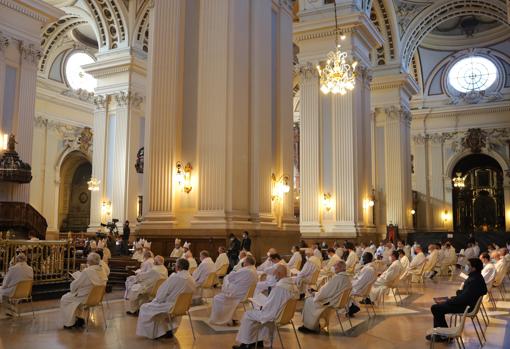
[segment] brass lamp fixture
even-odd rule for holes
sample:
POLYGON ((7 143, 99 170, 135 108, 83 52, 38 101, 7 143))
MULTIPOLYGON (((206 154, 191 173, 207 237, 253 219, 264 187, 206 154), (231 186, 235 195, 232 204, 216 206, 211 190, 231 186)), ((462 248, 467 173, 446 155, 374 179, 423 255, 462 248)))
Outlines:
MULTIPOLYGON (((347 52, 341 51, 339 41, 339 35, 337 15, 336 1, 334 2, 335 20, 335 51, 330 51, 327 56, 327 60, 323 69, 317 64, 317 68, 320 78, 321 91, 325 94, 329 94, 329 93, 345 95, 348 91, 353 90, 355 85, 356 73, 355 71, 358 63, 355 61, 351 62, 347 58, 347 52)), ((342 41, 346 37, 341 34, 342 41)))
POLYGON ((187 195, 188 194, 190 193, 192 189, 191 178, 192 166, 189 162, 185 165, 180 161, 179 160, 176 164, 176 170, 175 179, 177 183, 187 195))
POLYGON ((275 176, 274 172, 271 177, 272 179, 273 184, 272 195, 272 201, 275 201, 282 200, 284 195, 290 191, 289 178, 289 176, 285 175, 280 176, 277 180, 276 174, 275 176))
POLYGON ((456 175, 456 177, 452 179, 453 185, 456 189, 457 188, 461 189, 465 187, 465 180, 466 176, 462 177, 462 173, 461 172, 457 172, 456 175))
POLYGON ((330 193, 324 193, 323 196, 322 204, 324 209, 328 212, 331 211, 332 207, 332 197, 330 193))
POLYGON ((99 184, 102 182, 95 177, 91 177, 91 179, 87 182, 88 186, 88 190, 91 191, 99 191, 99 184))
POLYGON ((105 216, 111 216, 112 210, 112 205, 110 200, 103 200, 101 204, 101 213, 105 216))

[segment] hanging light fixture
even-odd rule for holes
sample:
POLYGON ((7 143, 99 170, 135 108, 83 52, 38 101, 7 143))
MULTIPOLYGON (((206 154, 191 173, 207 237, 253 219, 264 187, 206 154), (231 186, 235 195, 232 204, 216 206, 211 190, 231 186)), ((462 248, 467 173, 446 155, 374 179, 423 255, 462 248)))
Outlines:
POLYGON ((99 191, 99 185, 101 181, 94 177, 90 177, 92 178, 87 182, 88 186, 88 190, 91 191, 99 191))
POLYGON ((462 177, 462 174, 459 172, 457 172, 456 175, 458 177, 453 178, 453 185, 456 189, 457 188, 461 189, 465 187, 465 177, 462 177))
MULTIPOLYGON (((334 2, 335 18, 335 51, 328 52, 326 64, 322 70, 319 64, 317 68, 320 78, 321 91, 325 94, 329 94, 329 93, 345 95, 347 91, 353 90, 355 85, 356 72, 355 72, 358 62, 356 61, 349 63, 347 60, 347 52, 342 52, 340 48, 339 39, 336 2, 334 2)), ((346 37, 342 34, 341 36, 342 40, 346 37)))

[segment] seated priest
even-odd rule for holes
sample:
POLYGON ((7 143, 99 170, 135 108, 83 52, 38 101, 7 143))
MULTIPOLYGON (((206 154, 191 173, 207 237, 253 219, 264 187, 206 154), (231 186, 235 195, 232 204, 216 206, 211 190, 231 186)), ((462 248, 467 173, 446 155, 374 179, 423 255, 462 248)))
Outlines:
POLYGON ((194 271, 192 276, 195 282, 196 286, 196 291, 194 297, 194 303, 200 303, 202 296, 202 292, 201 288, 202 284, 206 281, 210 274, 215 274, 216 272, 215 264, 209 256, 208 251, 204 250, 200 252, 200 258, 201 263, 197 266, 199 267, 194 271))
POLYGON ((125 297, 128 301, 128 307, 127 314, 132 315, 136 315, 141 305, 149 301, 149 295, 153 288, 160 279, 168 279, 168 271, 164 263, 164 258, 159 255, 154 258, 154 263, 151 270, 140 272, 134 276, 132 276, 134 279, 129 286, 126 284, 126 288, 125 297))
POLYGON ((402 266, 402 277, 407 274, 408 269, 410 264, 410 262, 408 258, 403 249, 402 249, 397 250, 397 251, 399 255, 399 259, 402 266))
POLYGON ((140 308, 136 331, 136 335, 153 339, 161 337, 172 337, 180 324, 181 317, 173 318, 172 321, 156 321, 155 317, 168 313, 173 309, 178 296, 182 293, 191 293, 195 292, 196 286, 194 281, 188 270, 189 262, 185 259, 181 258, 176 261, 175 267, 175 271, 159 288, 155 298, 149 303, 143 304, 140 308))
MULTIPOLYGON (((0 304, 5 302, 9 297, 13 296, 17 286, 20 282, 29 280, 33 280, 33 268, 27 264, 27 260, 26 255, 22 253, 18 253, 14 259, 14 265, 10 266, 8 270, 3 279, 2 284, 0 288, 0 304)), ((12 310, 7 306, 7 314, 12 315, 12 310)))
MULTIPOLYGON (((480 297, 487 293, 487 289, 485 281, 481 273, 483 267, 482 260, 475 258, 470 258, 466 264, 466 268, 468 271, 468 277, 465 281, 461 290, 457 290, 456 296, 449 298, 444 302, 432 305, 431 309, 434 319, 433 323, 434 327, 448 327, 445 317, 446 314, 458 313, 462 314, 467 306, 469 306, 469 311, 471 311, 480 297)), ((447 337, 436 336, 434 339, 435 342, 441 342, 448 341, 447 337)), ((426 339, 431 340, 431 336, 427 334, 426 339)))
POLYGON ((312 282, 312 278, 316 272, 320 271, 321 264, 321 260, 317 257, 311 249, 306 249, 305 254, 307 260, 303 267, 301 271, 299 271, 295 278, 295 282, 300 292, 301 297, 303 297, 307 286, 312 282))
POLYGON ((181 245, 181 240, 177 238, 176 238, 174 242, 174 244, 175 246, 170 255, 170 258, 180 258, 183 256, 184 252, 184 250, 182 246, 181 245))
POLYGON ((355 251, 355 249, 354 245, 350 242, 346 242, 345 245, 345 249, 348 251, 348 255, 346 261, 346 270, 347 272, 352 274, 354 273, 355 267, 358 262, 358 257, 355 251))
POLYGON ((131 258, 140 262, 144 261, 143 260, 143 246, 141 242, 139 241, 138 241, 134 243, 134 252, 131 258))
POLYGON ((223 267, 230 264, 230 261, 226 253, 226 251, 224 247, 219 247, 218 250, 218 257, 216 258, 215 265, 216 272, 217 272, 223 267))
POLYGON ((333 269, 338 262, 341 258, 337 255, 336 256, 335 249, 333 248, 328 248, 327 252, 328 256, 328 258, 325 262, 323 268, 323 272, 324 274, 335 273, 333 269))
POLYGON ((323 258, 322 252, 320 247, 318 243, 315 243, 313 246, 313 255, 317 258, 322 262, 323 258))
POLYGON ((387 293, 388 289, 395 281, 399 279, 402 272, 402 266, 399 260, 399 255, 397 251, 393 251, 390 257, 391 261, 391 264, 388 269, 381 274, 374 283, 370 292, 370 300, 365 300, 365 303, 370 304, 370 301, 377 303, 384 294, 387 293))
POLYGON ((269 256, 271 264, 264 269, 262 273, 266 275, 266 280, 258 282, 255 291, 255 296, 262 292, 268 291, 277 284, 277 280, 274 274, 274 270, 280 265, 284 266, 287 271, 287 275, 290 276, 290 271, 289 271, 285 262, 278 253, 276 253, 269 256))
POLYGON ((185 252, 183 258, 184 258, 189 261, 190 267, 189 265, 189 270, 192 271, 196 270, 198 265, 190 249, 189 251, 185 252))
POLYGON ((100 266, 101 258, 97 253, 91 252, 87 257, 87 268, 80 272, 75 280, 71 283, 69 292, 62 296, 60 303, 60 308, 61 314, 64 324, 64 328, 80 327, 84 325, 85 321, 81 313, 81 304, 86 301, 90 293, 94 286, 106 286, 107 280, 107 276, 105 270, 100 266))
POLYGON ((243 266, 244 261, 247 256, 252 256, 251 252, 243 250, 242 249, 239 253, 238 260, 239 258, 239 262, 234 266, 233 271, 237 271, 241 269, 243 266))
POLYGON ((257 268, 257 271, 263 273, 263 271, 267 268, 272 265, 271 257, 269 257, 273 254, 277 254, 277 250, 273 248, 269 248, 269 249, 266 255, 267 256, 264 262, 260 264, 257 268))
POLYGON ((489 254, 485 252, 480 255, 480 260, 481 260, 483 264, 483 268, 481 272, 482 275, 486 283, 488 289, 490 289, 496 277, 496 270, 495 265, 491 262, 491 258, 489 254))
POLYGON ((243 267, 237 271, 233 271, 225 277, 222 287, 221 293, 217 294, 214 298, 210 318, 210 322, 217 325, 226 325, 235 324, 234 314, 237 307, 241 301, 243 301, 246 296, 249 289, 257 283, 257 273, 255 267, 255 260, 251 255, 244 257, 243 267))
POLYGON ((110 273, 110 269, 107 261, 104 260, 104 251, 101 249, 97 249, 96 252, 100 257, 101 259, 99 264, 104 271, 107 277, 109 277, 110 273))
MULTIPOLYGON (((352 280, 352 290, 350 294, 360 296, 364 294, 369 286, 376 280, 377 276, 373 263, 373 254, 369 252, 364 252, 361 259, 362 268, 355 275, 352 280)), ((352 317, 356 313, 360 311, 359 306, 352 301, 349 310, 349 316, 352 317)))
POLYGON ((286 266, 278 263, 273 270, 273 276, 277 281, 270 294, 265 300, 263 304, 255 305, 253 310, 245 312, 242 319, 240 328, 236 337, 236 341, 240 343, 239 345, 234 345, 233 349, 244 349, 253 348, 257 343, 262 349, 264 339, 268 339, 270 333, 275 330, 268 322, 273 321, 278 317, 286 304, 289 300, 298 298, 299 294, 298 290, 291 278, 286 276, 288 271, 286 266))
POLYGON ((414 247, 415 255, 412 259, 409 265, 408 269, 408 273, 412 275, 412 280, 413 282, 417 282, 419 281, 419 277, 421 274, 422 268, 424 264, 427 260, 425 255, 424 254, 421 246, 416 244, 414 247))
POLYGON ((449 266, 456 265, 457 261, 457 257, 455 249, 448 241, 444 245, 443 253, 443 257, 440 262, 440 269, 441 275, 448 275, 449 270, 449 266))
POLYGON ((288 267, 291 272, 297 274, 302 265, 302 257, 299 246, 293 246, 291 249, 292 256, 288 263, 288 267))
POLYGON ((312 332, 319 332, 320 330, 319 321, 324 311, 331 307, 335 307, 338 303, 343 292, 351 287, 350 276, 344 271, 346 270, 345 261, 339 259, 333 267, 334 269, 334 275, 319 291, 312 296, 306 298, 302 314, 303 316, 303 325, 298 330, 305 333, 312 332))

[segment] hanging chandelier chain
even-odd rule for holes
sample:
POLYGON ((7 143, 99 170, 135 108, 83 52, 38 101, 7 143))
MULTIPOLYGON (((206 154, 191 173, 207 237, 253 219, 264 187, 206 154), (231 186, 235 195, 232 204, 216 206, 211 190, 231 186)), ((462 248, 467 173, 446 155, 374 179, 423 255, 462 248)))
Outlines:
POLYGON ((338 24, 337 13, 337 9, 336 0, 334 2, 334 7, 335 25, 335 45, 337 48, 339 44, 338 37, 338 24))

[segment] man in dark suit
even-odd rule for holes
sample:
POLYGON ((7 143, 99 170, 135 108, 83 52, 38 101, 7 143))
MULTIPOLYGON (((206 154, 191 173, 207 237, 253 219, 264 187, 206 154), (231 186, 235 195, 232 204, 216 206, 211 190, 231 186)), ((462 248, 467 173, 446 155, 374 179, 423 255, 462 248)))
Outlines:
POLYGON ((238 262, 238 259, 239 253, 241 249, 241 244, 239 240, 235 235, 231 233, 229 237, 230 243, 229 247, 227 251, 227 257, 228 255, 230 265, 229 266, 231 270, 238 262))
POLYGON ((129 222, 130 221, 126 220, 123 226, 122 244, 121 247, 122 247, 121 252, 122 255, 129 255, 129 250, 128 243, 129 245, 130 231, 129 222))
POLYGON ((251 245, 251 239, 250 239, 247 231, 244 231, 243 234, 243 238, 241 242, 241 250, 250 251, 251 245))
MULTIPOLYGON (((480 297, 488 293, 485 281, 481 273, 483 266, 482 261, 476 258, 473 258, 468 260, 466 267, 469 276, 465 281, 462 289, 457 291, 457 295, 448 299, 444 302, 437 304, 431 305, 431 311, 434 317, 434 327, 448 327, 445 317, 446 314, 463 313, 466 307, 469 306, 469 311, 471 311, 480 297)), ((436 341, 446 341, 448 338, 440 337, 433 340, 436 341)), ((427 341, 432 339, 430 335, 426 337, 427 341)))

